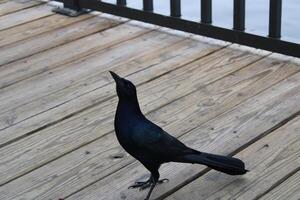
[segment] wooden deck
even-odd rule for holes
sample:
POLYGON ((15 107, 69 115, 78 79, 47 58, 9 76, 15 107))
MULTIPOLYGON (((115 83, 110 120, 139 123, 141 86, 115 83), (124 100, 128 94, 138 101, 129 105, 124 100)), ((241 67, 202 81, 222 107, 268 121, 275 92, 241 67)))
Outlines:
POLYGON ((243 176, 229 176, 209 169, 203 166, 173 163, 166 164, 161 167, 161 177, 171 179, 168 183, 156 187, 151 199, 186 200, 228 199, 259 200, 300 200, 300 69, 299 60, 209 39, 123 19, 100 13, 87 14, 76 18, 70 18, 52 13, 50 5, 39 1, 19 0, 0 0, 0 200, 56 200, 60 199, 73 200, 142 200, 147 191, 130 190, 126 188, 137 179, 146 179, 149 173, 135 160, 123 151, 116 139, 113 128, 113 121, 117 100, 114 83, 107 70, 111 70, 131 80, 137 85, 138 95, 143 112, 167 131, 190 146, 199 150, 226 155, 233 155, 244 160, 250 172, 243 176))

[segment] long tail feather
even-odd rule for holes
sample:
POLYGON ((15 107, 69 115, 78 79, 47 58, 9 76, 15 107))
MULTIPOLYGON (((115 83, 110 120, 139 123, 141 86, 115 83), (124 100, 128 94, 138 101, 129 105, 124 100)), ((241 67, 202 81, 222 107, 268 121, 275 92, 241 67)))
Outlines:
POLYGON ((239 159, 227 156, 224 156, 206 153, 201 152, 197 152, 194 154, 190 154, 183 156, 183 162, 194 163, 202 164, 221 172, 232 175, 240 175, 245 174, 248 170, 245 169, 245 165, 244 162, 239 159))

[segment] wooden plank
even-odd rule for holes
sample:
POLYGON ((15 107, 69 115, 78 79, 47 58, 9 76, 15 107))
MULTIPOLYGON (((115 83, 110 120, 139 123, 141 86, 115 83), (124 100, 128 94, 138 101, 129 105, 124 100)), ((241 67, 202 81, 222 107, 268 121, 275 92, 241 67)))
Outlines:
MULTIPOLYGON (((152 32, 130 41, 126 42, 114 48, 113 51, 105 51, 104 54, 100 54, 96 53, 88 57, 84 57, 84 58, 61 68, 53 69, 50 77, 48 72, 32 78, 8 88, 2 90, 1 100, 3 111, 7 111, 6 116, 10 111, 4 108, 6 106, 10 106, 13 110, 18 109, 26 108, 28 103, 32 104, 35 99, 39 100, 40 97, 44 97, 52 94, 58 97, 57 92, 61 92, 65 87, 64 96, 67 97, 68 91, 69 89, 77 94, 80 92, 78 86, 82 87, 85 86, 82 92, 86 92, 89 91, 87 83, 91 80, 93 84, 95 79, 89 79, 97 73, 102 73, 115 65, 123 63, 135 58, 141 54, 145 54, 147 49, 154 51, 158 44, 162 43, 160 46, 169 45, 183 38, 171 36, 167 34, 163 34, 160 32, 152 32), (39 86, 33 90, 32 86, 38 82, 39 86), (10 102, 13 94, 14 103, 10 102), (24 100, 31 96, 31 98, 24 102, 24 100), (87 82, 84 86, 82 80, 87 82), (86 66, 90 66, 87 69, 86 66), (20 95, 15 95, 17 93, 20 95)), ((93 85, 92 91, 94 89, 95 85, 93 85)), ((100 78, 96 77, 96 81, 100 78)), ((27 115, 33 113, 31 111, 27 115)), ((22 117, 18 113, 18 117, 22 117)), ((35 101, 36 103, 42 101, 35 101)), ((28 116, 24 116, 26 119, 28 116)))
POLYGON ((39 34, 47 32, 55 29, 60 28, 85 19, 93 17, 93 15, 85 14, 87 15, 83 15, 73 18, 74 17, 69 17, 62 15, 53 15, 30 22, 17 26, 13 28, 0 31, 0 47, 19 41, 35 36, 39 34))
MULTIPOLYGON (((173 42, 177 40, 180 40, 182 38, 175 37, 165 34, 163 34, 159 32, 154 32, 136 39, 132 41, 128 41, 128 42, 115 47, 112 50, 114 51, 107 51, 107 50, 102 54, 104 55, 99 55, 99 53, 97 53, 89 57, 93 59, 93 62, 91 62, 92 60, 87 61, 86 58, 82 59, 83 64, 87 64, 88 63, 92 64, 96 67, 98 68, 99 64, 101 64, 101 60, 103 62, 102 58, 105 59, 103 58, 109 57, 110 60, 106 61, 105 62, 113 63, 113 59, 117 58, 116 57, 112 57, 110 56, 122 51, 126 52, 125 51, 125 49, 129 50, 128 47, 129 46, 133 44, 138 44, 132 47, 138 47, 137 45, 143 46, 146 46, 143 44, 154 43, 152 47, 155 47, 155 43, 162 42, 161 47, 164 47, 164 45, 169 45, 173 42)), ((132 54, 137 54, 137 50, 139 50, 140 49, 135 50, 134 48, 127 52, 132 52, 128 55, 128 59, 132 57, 132 54)), ((67 74, 74 70, 74 64, 70 64, 71 68, 66 72, 65 73, 67 74)), ((203 45, 202 48, 207 47, 211 50, 215 49, 217 47, 208 47, 207 45, 203 45)), ((67 69, 57 69, 57 74, 61 74, 62 71, 67 69)), ((82 67, 82 63, 78 62, 79 63, 75 63, 77 67, 82 67)), ((140 63, 136 63, 134 66, 136 70, 138 65, 142 66, 142 64, 140 63)), ((47 74, 47 73, 41 77, 37 80, 43 80, 47 74)), ((202 47, 201 46, 200 47, 196 47, 194 48, 198 50, 202 47)), ((32 81, 28 84, 30 88, 32 81)), ((156 48, 151 51, 156 51, 156 48)), ((161 46, 157 46, 158 49, 161 46)), ((138 62, 138 61, 135 60, 135 62, 138 62)), ((99 71, 102 73, 102 70, 99 71)), ((206 52, 206 50, 203 51, 206 52)))
POLYGON ((53 15, 52 10, 51 12, 51 7, 47 5, 43 5, 39 6, 36 6, 32 8, 27 9, 14 13, 13 13, 6 15, 0 17, 0 31, 6 29, 11 28, 18 25, 22 24, 41 18, 51 15, 53 15))
MULTIPOLYGON (((199 56, 199 50, 204 47, 203 47, 200 48, 199 46, 198 48, 194 49, 194 52, 196 54, 196 51, 199 56), (198 50, 198 51, 195 50, 198 50)), ((161 59, 165 57, 165 53, 161 55, 161 59)), ((190 42, 190 45, 193 46, 192 43, 190 42)), ((188 56, 189 54, 187 54, 188 56)), ((157 59, 155 61, 157 61, 157 59)), ((170 37, 170 36, 169 36, 170 37)), ((180 54, 179 55, 180 55, 180 54)), ((186 55, 185 56, 186 56, 186 55)), ((137 60, 136 60, 137 61, 137 60)), ((133 62, 134 63, 134 62, 133 62)), ((139 62, 138 62, 139 63, 139 62)), ((136 65, 137 65, 137 64, 136 65)), ((139 64, 140 65, 140 64, 139 64)))
POLYGON ((57 29, 19 42, 9 45, 0 48, 0 55, 1 59, 0 62, 0 66, 32 55, 37 53, 75 40, 90 34, 98 32, 109 28, 117 25, 120 23, 119 21, 111 20, 104 18, 100 16, 96 16, 96 17, 75 23, 68 26, 57 29))
MULTIPOLYGON (((13 199, 20 196, 31 198, 38 196, 41 198, 60 198, 66 196, 83 187, 95 181, 108 175, 132 162, 132 158, 125 154, 119 146, 114 135, 110 134, 98 140, 73 152, 26 175, 4 186, 3 190, 14 191, 9 195, 5 196, 6 199, 13 199), (32 177, 41 177, 36 181, 31 181, 32 177), (113 158, 115 154, 123 158, 113 158), (14 190, 9 190, 9 188, 14 188, 14 190), (85 154, 86 151, 91 153, 85 154), (26 181, 26 185, 22 184, 26 181), (61 180, 58 183, 57 179, 61 180)), ((256 91, 256 93, 260 92, 268 84, 272 84, 269 81, 279 78, 278 74, 283 74, 283 70, 288 71, 289 67, 285 65, 278 64, 274 66, 272 59, 268 62, 264 60, 248 68, 243 69, 234 76, 229 76, 219 81, 215 86, 222 84, 229 87, 232 86, 235 93, 240 93, 234 88, 241 84, 244 86, 247 81, 249 87, 257 87, 259 81, 262 88, 256 91), (252 79, 251 83, 248 79, 252 79)), ((169 127, 168 118, 172 122, 170 126, 174 126, 174 129, 180 128, 181 124, 180 121, 186 119, 185 127, 191 127, 193 124, 190 116, 195 109, 188 109, 188 105, 195 104, 189 100, 191 96, 180 103, 176 103, 167 109, 159 110, 156 118, 151 114, 151 118, 157 121, 167 121, 167 124, 160 124, 164 127, 169 127), (178 115, 181 111, 186 114, 176 121, 172 119, 171 115, 178 115), (166 110, 168 111, 168 115, 164 114, 166 110), (182 110, 190 110, 184 112, 182 110)), ((236 100, 223 96, 225 107, 228 105, 226 101, 231 100, 237 104, 243 98, 248 98, 243 95, 237 95, 236 100)), ((194 97, 198 97, 197 101, 205 100, 205 90, 203 89, 204 94, 198 93, 194 97)), ((201 116, 209 120, 203 115, 199 114, 198 116, 194 116, 202 121, 201 116)), ((251 91, 246 86, 239 89, 245 91, 251 91)), ((253 95, 255 94, 246 92, 246 94, 253 95)), ((175 135, 180 135, 179 130, 175 135)), ((213 83, 208 89, 212 88, 213 83)), ((214 87, 221 89, 223 87, 214 87)), ((82 115, 81 119, 85 117, 82 115)), ((96 130, 98 133, 100 130, 96 130)), ((221 91, 220 93, 225 93, 221 91)))
MULTIPOLYGON (((280 62, 269 58, 265 58, 247 67, 232 73, 226 77, 206 86, 198 85, 199 89, 195 92, 176 101, 171 104, 165 106, 158 111, 150 114, 150 117, 154 119, 158 119, 162 117, 169 120, 166 125, 166 129, 176 136, 179 136, 204 123, 225 112, 238 105, 244 101, 262 92, 272 86, 292 75, 300 70, 298 65, 284 61, 280 62), (170 110, 175 110, 177 111, 174 113, 168 111, 170 110)), ((157 123, 161 123, 166 120, 158 120, 157 123)))
MULTIPOLYGON (((121 168, 133 160, 127 155, 123 155, 124 158, 120 159, 113 159, 113 154, 123 154, 113 135, 109 134, 101 139, 67 155, 51 164, 48 164, 36 171, 12 182, 10 186, 6 186, 15 188, 14 192, 16 192, 10 196, 15 198, 20 194, 24 195, 23 190, 27 190, 26 195, 34 195, 34 192, 29 188, 34 187, 39 191, 44 194, 35 194, 42 198, 54 197, 57 198, 71 194, 79 188, 89 184, 94 181, 104 177, 116 170, 121 168), (39 177, 44 175, 48 177, 53 176, 58 173, 61 181, 59 185, 57 185, 56 177, 50 181, 44 182, 42 181, 32 182, 32 186, 27 179, 31 177, 36 177, 39 173, 39 177), (86 151, 93 152, 88 155, 97 154, 92 158, 89 156, 81 156, 86 151), (25 181, 27 184, 25 189, 21 183, 25 181), (76 160, 77 164, 71 164, 76 160), (80 161, 75 159, 80 157, 80 161), (115 141, 112 143, 107 141, 115 141), (101 159, 101 163, 97 162, 101 159), (80 176, 80 180, 76 178, 80 176), (106 145, 110 148, 108 150, 106 145)), ((287 66, 279 65, 275 67, 270 63, 268 67, 264 67, 261 62, 255 66, 251 66, 253 74, 249 74, 250 70, 243 69, 242 71, 235 76, 245 76, 238 79, 233 76, 228 76, 214 86, 217 86, 223 83, 223 85, 230 84, 238 88, 240 84, 248 82, 248 87, 255 85, 257 86, 256 81, 263 85, 262 90, 266 87, 266 84, 271 84, 268 79, 272 80, 280 74, 286 74, 281 70, 290 68, 287 66), (256 78, 251 78, 253 82, 249 82, 250 77, 254 77, 256 78)), ((199 126, 188 117, 193 114, 193 109, 189 109, 182 118, 178 118, 175 124, 174 120, 169 116, 176 115, 183 110, 187 109, 189 105, 197 104, 197 101, 205 100, 205 89, 203 89, 204 94, 193 95, 199 99, 193 98, 195 102, 189 101, 189 98, 185 98, 185 101, 181 102, 183 104, 183 109, 180 107, 178 102, 174 104, 172 109, 168 108, 169 112, 166 116, 162 110, 158 110, 157 113, 162 113, 154 119, 161 122, 165 120, 165 124, 160 124, 167 128, 169 124, 178 125, 174 129, 181 127, 180 121, 186 118, 187 124, 186 122, 186 127, 199 126), (170 123, 167 120, 171 118, 170 123)), ((94 131, 98 134, 104 130, 105 126, 111 126, 112 122, 110 121, 108 125, 101 124, 101 127, 91 127, 86 130, 83 129, 79 130, 81 135, 92 134, 94 131)), ((210 119, 203 115, 200 114, 194 118, 196 119, 202 118, 202 122, 210 119), (204 116, 203 118, 198 116, 204 116)), ((242 99, 238 98, 248 98, 241 95, 236 95, 237 99, 233 102, 239 103, 242 99)), ((233 99, 225 95, 220 101, 224 99, 226 105, 226 102, 233 99)), ((240 90, 250 91, 250 89, 246 87, 240 87, 240 90)), ((249 93, 250 96, 260 92, 261 90, 258 90, 253 93, 249 93)), ((83 119, 88 116, 83 115, 77 119, 83 119)), ((183 133, 178 132, 174 134, 178 136, 183 133)), ((102 115, 105 108, 101 109, 102 115)), ((223 91, 219 91, 220 93, 224 93, 223 91)), ((207 105, 207 107, 211 107, 211 105, 207 105)), ((223 113, 227 110, 223 109, 223 113)), ((217 87, 221 90, 222 87, 217 87)), ((221 113, 216 113, 216 116, 221 113)), ((72 137, 76 137, 74 134, 72 137)))
POLYGON ((141 26, 136 26, 129 23, 125 23, 115 27, 105 30, 100 34, 96 33, 79 39, 63 45, 34 55, 16 62, 10 63, 12 64, 5 65, 0 68, 0 88, 2 89, 11 85, 18 82, 22 81, 31 77, 64 65, 68 63, 94 53, 103 50, 130 39, 151 31, 150 29, 139 27, 141 26))
POLYGON ((0 0, 0 4, 5 3, 10 1, 12 0, 0 0))
MULTIPOLYGON (((297 118, 255 143, 236 155, 236 157, 240 158, 246 162, 246 164, 251 171, 242 177, 229 176, 212 171, 202 176, 198 179, 174 193, 167 199, 171 200, 178 199, 205 199, 209 200, 218 199, 250 199, 256 199, 275 184, 283 179, 290 173, 295 170, 300 169, 300 136, 299 132, 300 126, 300 117, 297 118)), ((280 198, 283 199, 290 199, 288 198, 280 198)))
MULTIPOLYGON (((10 145, 6 146, 1 149, 1 154, 5 155, 5 152, 10 149, 14 149, 15 153, 11 153, 8 157, 14 157, 18 159, 7 159, 11 161, 9 162, 20 163, 14 166, 23 166, 21 170, 16 170, 11 167, 8 169, 3 169, 2 181, 15 177, 21 174, 25 171, 34 168, 38 165, 43 165, 47 160, 55 158, 61 153, 70 151, 107 133, 112 130, 112 121, 114 113, 111 111, 115 109, 116 98, 104 102, 98 106, 86 111, 89 116, 83 117, 84 113, 80 113, 79 115, 74 117, 75 122, 70 118, 62 123, 64 131, 62 132, 69 132, 69 123, 73 124, 71 132, 73 136, 80 132, 74 131, 78 129, 81 130, 88 124, 93 126, 83 130, 91 132, 87 138, 83 137, 79 140, 77 136, 75 142, 68 141, 68 145, 61 146, 61 143, 55 147, 55 151, 50 147, 53 146, 47 143, 52 141, 48 137, 54 138, 61 137, 60 133, 63 133, 57 130, 49 132, 47 132, 49 129, 37 133, 10 145), (24 154, 24 149, 31 148, 32 145, 25 144, 25 143, 34 141, 40 141, 37 145, 47 146, 47 148, 42 147, 38 148, 41 152, 32 154, 33 152, 29 151, 27 156, 18 157, 14 156, 20 153, 24 154), (28 162, 31 153, 36 162, 28 162), (22 164, 22 160, 26 157, 28 167, 22 164), (101 123, 100 136, 98 126, 94 127, 97 123, 101 123), (47 150, 47 156, 38 159, 39 155, 43 155, 47 150), (47 141, 38 138, 40 137, 45 138, 45 133, 46 135, 47 141), (82 122, 83 119, 92 120, 89 122, 86 121, 82 122), (101 112, 101 116, 99 116, 99 111, 101 112), (97 133, 91 130, 97 130, 97 133), (60 150, 57 148, 63 148, 60 150)), ((253 60, 255 56, 229 49, 222 52, 218 52, 211 58, 207 59, 207 65, 199 65, 199 61, 194 63, 194 65, 188 65, 175 71, 173 71, 165 76, 149 83, 141 88, 140 98, 143 106, 146 112, 172 101, 180 96, 175 89, 180 89, 177 84, 187 79, 184 78, 193 74, 194 78, 195 78, 190 86, 186 90, 182 91, 181 95, 188 93, 195 85, 207 82, 208 84, 240 68, 243 68, 246 63, 253 60), (220 65, 216 66, 216 68, 211 67, 214 62, 220 63, 222 53, 230 57, 225 59, 222 56, 222 66, 220 65), (158 87, 153 87, 153 85, 166 85, 161 83, 165 83, 171 87, 163 89, 158 87), (205 79, 196 79, 196 77, 205 72, 206 70, 207 76, 205 79), (217 76, 210 73, 216 70, 217 67, 220 70, 217 76), (157 101, 152 97, 150 96, 156 96, 157 101), (167 78, 173 76, 172 80, 167 78), (183 74, 180 76, 175 76, 178 74, 183 74), (225 73, 221 74, 222 69, 225 73), (164 94, 165 98, 161 99, 164 94), (228 67, 232 65, 232 69, 228 67)), ((96 99, 102 101, 107 98, 105 96, 114 93, 114 85, 108 85, 103 89, 96 91, 102 94, 102 99, 96 99)), ((107 79, 108 74, 106 73, 101 82, 111 82, 111 79, 107 79)), ((55 129, 61 125, 58 125, 51 127, 55 129)), ((99 79, 99 74, 94 74, 99 79)), ((61 95, 65 95, 65 91, 61 95)))
POLYGON ((299 200, 300 194, 300 171, 298 171, 298 172, 290 177, 278 186, 276 187, 265 195, 258 199, 263 200, 280 200, 284 199, 293 200, 299 200))
MULTIPOLYGON (((290 78, 265 91, 241 104, 231 110, 204 124, 199 126, 183 136, 180 139, 189 146, 202 151, 217 153, 225 155, 233 152, 259 137, 274 127, 279 122, 285 119, 300 110, 299 102, 300 98, 299 90, 300 88, 300 72, 290 78)), ((96 199, 141 199, 146 196, 147 191, 128 190, 127 187, 134 181, 148 178, 148 172, 138 162, 134 162, 118 171, 87 187, 67 199, 87 199, 91 200, 96 199)), ((205 167, 198 165, 191 165, 176 163, 170 163, 162 166, 160 171, 161 177, 171 179, 168 183, 155 188, 152 199, 155 199, 164 195, 187 183, 191 180, 205 172, 205 167)))
MULTIPOLYGON (((9 88, 10 91, 14 91, 11 88, 9 88)), ((22 91, 24 88, 21 88, 22 91)), ((3 94, 3 98, 5 95, 3 94)), ((7 105, 3 107, 7 107, 7 105)), ((16 98, 16 96, 13 97, 16 98)), ((17 93, 19 93, 18 91, 17 93)), ((15 104, 16 102, 14 102, 15 104)), ((22 86, 23 86, 23 83, 22 86)), ((8 98, 7 98, 8 99, 8 98)), ((3 99, 2 100, 3 100, 3 99)), ((3 102, 3 101, 2 101, 3 102)))
POLYGON ((10 0, 0 0, 0 4, 8 2, 10 0))
POLYGON ((43 2, 38 1, 26 0, 24 1, 10 1, 0 4, 0 16, 8 14, 21 10, 28 8, 33 7, 37 5, 43 4, 43 2))
MULTIPOLYGON (((61 106, 58 110, 56 105, 53 107, 56 109, 54 113, 58 111, 61 114, 65 115, 69 112, 75 109, 79 109, 79 107, 87 106, 91 105, 96 102, 100 102, 107 98, 110 98, 114 93, 113 86, 105 87, 105 92, 99 90, 93 91, 95 87, 93 84, 93 88, 92 89, 93 93, 86 96, 79 97, 80 98, 74 101, 66 100, 67 103, 71 102, 71 104, 65 105, 67 108, 62 110, 61 106)), ((49 96, 46 96, 41 100, 35 103, 39 103, 39 106, 37 106, 32 103, 33 107, 31 105, 29 109, 25 107, 20 113, 16 115, 13 113, 19 113, 18 110, 14 110, 7 112, 7 116, 2 117, 4 124, 10 122, 6 119, 17 119, 11 116, 21 117, 22 114, 26 114, 26 112, 34 112, 34 109, 41 108, 44 106, 48 106, 49 108, 50 103, 54 103, 60 98, 64 98, 68 97, 67 93, 71 92, 72 96, 75 90, 77 97, 79 90, 74 84, 75 89, 71 87, 67 87, 67 90, 60 91, 59 95, 55 93, 49 96), (45 101, 49 102, 47 104, 45 101)), ((24 124, 18 127, 22 127, 18 131, 14 128, 10 131, 4 130, 4 133, 1 134, 3 137, 1 141, 7 141, 4 137, 9 136, 11 139, 22 132, 25 134, 24 131, 25 129, 24 124)), ((57 119, 57 114, 54 115, 52 111, 48 114, 46 114, 48 116, 46 120, 40 116, 36 118, 38 120, 43 123, 51 121, 57 119), (49 116, 51 119, 50 121, 49 116)), ((89 76, 84 80, 93 82, 94 79, 99 80, 100 74, 94 74, 93 76, 89 76)), ((87 92, 87 87, 82 87, 85 85, 90 85, 88 84, 84 84, 80 82, 78 83, 83 90, 84 94, 87 92)), ((244 54, 245 58, 245 62, 251 62, 253 58, 249 57, 244 54)), ((85 66, 92 63, 88 59, 85 64, 79 63, 78 66, 85 66)), ((95 65, 98 69, 99 56, 95 60, 95 65)), ((36 121, 30 125, 29 128, 33 128, 32 124, 35 125, 37 124, 36 121)), ((101 72, 105 78, 108 74, 101 72)), ((52 84, 55 81, 48 81, 52 84)), ((27 87, 32 87, 30 83, 27 87)), ((14 92, 11 94, 15 94, 19 92, 14 92)), ((106 83, 102 81, 102 85, 106 83)), ((61 101, 58 105, 62 105, 61 101)), ((45 111, 41 114, 45 115, 45 111)), ((161 84, 158 81, 157 85, 161 84)), ((15 100, 18 97, 14 96, 15 100)), ((19 99, 24 99, 24 96, 19 99)), ((207 68, 210 66, 207 64, 207 68)), ((107 81, 107 78, 103 79, 107 81)), ((38 93, 34 95, 40 95, 38 93)), ((176 99, 176 96, 172 97, 176 99)), ((227 71, 225 68, 224 66, 224 70, 227 71)), ((232 67, 237 67, 236 65, 232 67)), ((45 79, 44 77, 40 79, 45 79)), ((110 82, 112 80, 108 79, 110 82)), ((74 69, 74 66, 71 68, 74 69)), ((100 86, 99 85, 97 86, 101 88, 100 86)), ((167 99, 163 100, 166 101, 167 99)), ((61 72, 58 73, 61 74, 61 72)), ((196 56, 198 55, 193 55, 196 56)), ((109 56, 104 56, 107 57, 109 56)), ((6 98, 9 99, 11 98, 6 98)), ((23 108, 18 108, 21 109, 23 108)))
MULTIPOLYGON (((64 70, 68 69, 69 71, 65 72, 66 76, 70 76, 71 72, 76 68, 87 68, 84 66, 95 66, 97 70, 101 70, 97 73, 86 73, 86 76, 79 75, 83 80, 69 87, 63 86, 62 88, 66 87, 65 90, 59 91, 59 93, 46 96, 38 101, 30 103, 33 105, 37 103, 41 105, 40 110, 46 108, 49 112, 41 112, 39 117, 35 116, 31 119, 15 125, 12 127, 1 131, 1 140, 2 144, 14 138, 27 134, 28 132, 69 115, 72 115, 80 110, 102 101, 115 95, 112 85, 107 86, 107 81, 112 84, 112 81, 105 70, 108 66, 115 70, 122 67, 124 75, 133 73, 138 70, 152 66, 157 69, 152 72, 149 70, 149 79, 139 78, 137 83, 141 83, 160 75, 171 69, 175 69, 191 61, 218 49, 221 47, 209 45, 203 43, 184 45, 179 49, 183 49, 187 52, 184 53, 177 51, 169 56, 168 54, 159 56, 161 54, 155 54, 156 49, 164 46, 163 39, 158 36, 162 33, 157 33, 157 37, 150 39, 150 41, 154 47, 151 54, 149 55, 153 62, 145 61, 143 59, 148 59, 147 56, 140 61, 136 56, 135 60, 132 56, 140 53, 147 54, 147 51, 144 52, 139 49, 134 49, 134 44, 140 39, 139 45, 146 49, 147 47, 143 41, 147 36, 142 37, 139 39, 123 44, 120 50, 117 46, 114 51, 110 51, 99 54, 92 55, 90 60, 82 59, 82 62, 78 62, 74 67, 73 63, 68 66, 72 68, 57 69, 57 74, 60 75, 64 70), (116 66, 111 65, 115 59, 114 55, 125 56, 130 53, 128 58, 127 58, 116 66), (100 88, 105 86, 107 92, 103 92, 100 88), (133 47, 129 52, 128 47, 129 44, 133 47), (128 53, 126 54, 121 54, 117 52, 123 51, 128 53), (160 66, 160 68, 155 66, 164 61, 160 66), (124 69, 124 62, 129 62, 124 69), (60 103, 56 105, 51 99, 60 103), (129 57, 133 61, 126 61, 129 57), (52 102, 55 107, 50 107, 52 102), (157 46, 156 43, 163 43, 157 46), (103 69, 98 67, 103 65, 103 69), (43 107, 40 103, 44 102, 43 107), (50 102, 45 104, 45 101, 50 102), (110 63, 109 65, 104 63, 110 63)), ((56 81, 50 81, 56 77, 54 76, 49 78, 47 73, 35 80, 43 80, 48 77, 50 85, 56 81)), ((161 34, 165 41, 174 38, 169 35, 161 34)), ((9 119, 16 110, 12 112, 7 112, 7 115, 6 119, 9 119)), ((27 109, 26 113, 36 111, 27 109)), ((29 81, 28 88, 31 88, 32 85, 29 81)), ((3 117, 3 123, 5 123, 5 117, 3 117)), ((153 34, 148 36, 152 38, 153 34)), ((69 85, 68 82, 63 84, 69 85)), ((22 93, 22 86, 20 91, 22 93)), ((25 99, 21 97, 20 100, 25 99)), ((24 108, 22 112, 25 112, 24 108)), ((18 114, 17 116, 22 117, 18 114)), ((48 90, 46 86, 46 91, 48 90)))

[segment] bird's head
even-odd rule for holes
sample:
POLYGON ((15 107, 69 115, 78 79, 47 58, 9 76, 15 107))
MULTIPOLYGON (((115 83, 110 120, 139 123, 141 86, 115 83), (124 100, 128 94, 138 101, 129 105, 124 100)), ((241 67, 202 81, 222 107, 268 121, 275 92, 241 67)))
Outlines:
POLYGON ((136 100, 137 97, 136 88, 134 84, 128 80, 119 76, 115 73, 111 71, 109 71, 116 83, 116 88, 119 99, 130 100, 136 100))

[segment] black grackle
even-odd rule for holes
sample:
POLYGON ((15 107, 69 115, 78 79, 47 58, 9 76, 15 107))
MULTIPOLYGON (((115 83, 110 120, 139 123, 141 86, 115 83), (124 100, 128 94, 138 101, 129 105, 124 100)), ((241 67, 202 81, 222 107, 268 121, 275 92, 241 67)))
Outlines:
POLYGON ((168 162, 195 163, 205 165, 213 169, 232 175, 238 175, 245 174, 246 172, 243 161, 236 158, 225 156, 211 154, 197 151, 188 147, 174 137, 170 135, 161 128, 147 119, 143 114, 140 109, 135 85, 128 80, 120 77, 114 72, 110 71, 110 72, 116 83, 116 88, 119 99, 114 124, 117 138, 122 147, 131 155, 142 163, 151 173, 149 180, 142 182, 137 182, 128 188, 137 188, 144 189, 150 187, 150 189, 145 200, 149 199, 153 189, 157 183, 162 183, 169 180, 167 179, 159 180, 159 172, 158 170, 161 164, 168 162))

